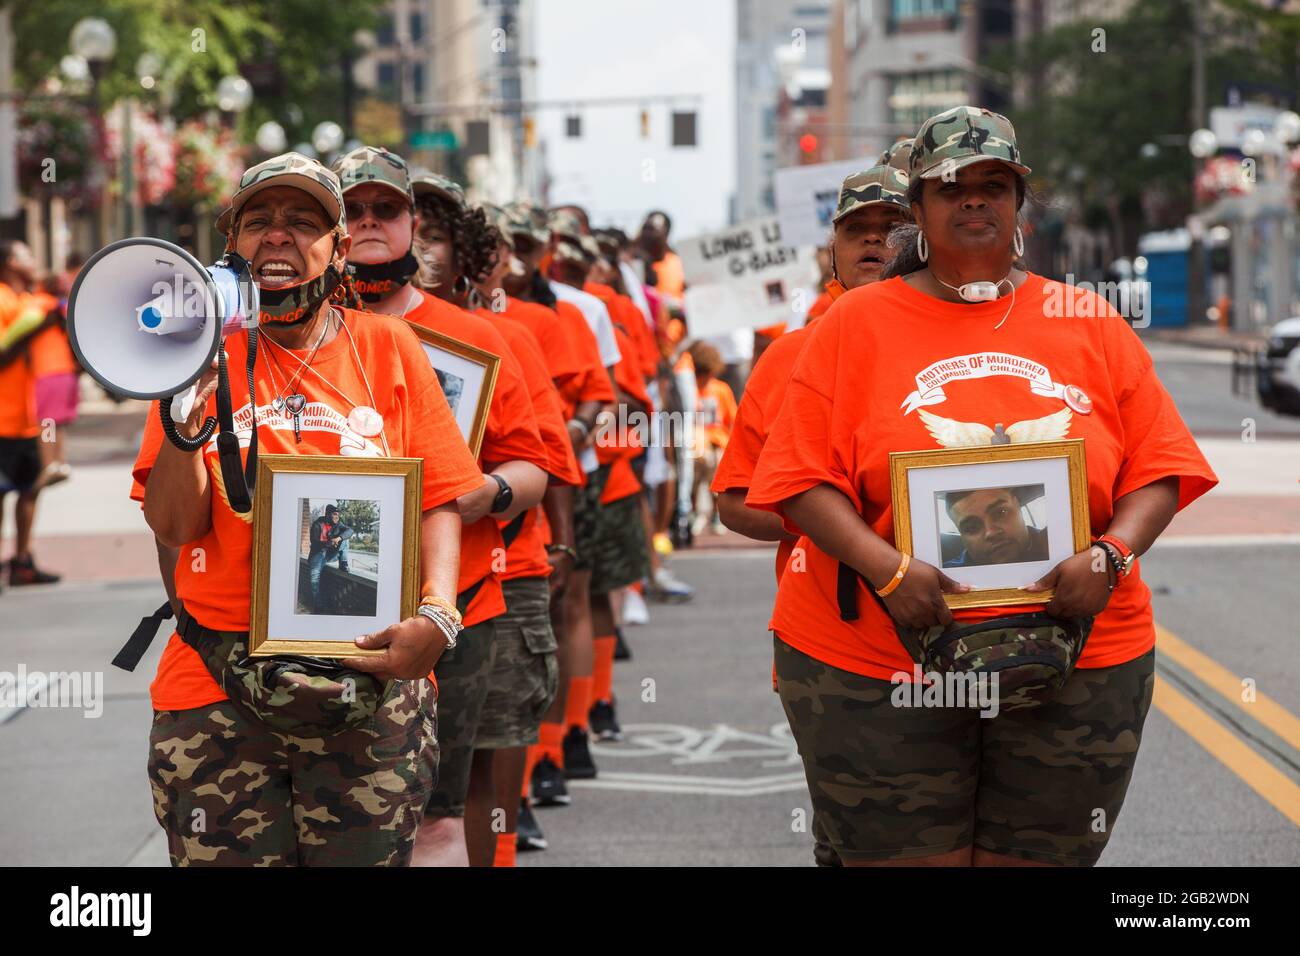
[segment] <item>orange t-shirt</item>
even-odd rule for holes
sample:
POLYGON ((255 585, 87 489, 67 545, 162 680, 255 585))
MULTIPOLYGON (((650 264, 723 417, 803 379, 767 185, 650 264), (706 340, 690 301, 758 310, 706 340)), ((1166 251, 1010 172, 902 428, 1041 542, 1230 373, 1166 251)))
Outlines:
MULTIPOLYGON (((7 365, 0 368, 0 438, 29 438, 39 436, 40 429, 36 413, 34 379, 29 353, 17 357, 7 365)), ((0 282, 0 334, 25 313, 28 297, 19 295, 6 284, 0 282)))
MULTIPOLYGON (((711 486, 711 492, 720 493, 735 489, 748 490, 767 436, 779 412, 797 361, 809 332, 806 326, 784 335, 765 350, 748 379, 737 409, 729 440, 716 470, 711 486)), ((778 585, 795 545, 794 540, 786 538, 777 542, 776 575, 778 585)))
POLYGON ((616 395, 608 374, 602 362, 596 337, 579 309, 572 303, 557 301, 555 312, 566 330, 573 348, 584 369, 582 373, 561 384, 560 390, 565 409, 566 421, 574 415, 578 404, 585 402, 611 403, 616 401, 616 395))
MULTIPOLYGON (((1019 287, 1009 313, 1007 299, 977 304, 946 304, 916 290, 899 278, 852 290, 840 297, 809 335, 753 477, 747 504, 779 512, 783 501, 823 482, 844 493, 882 539, 894 541, 889 452, 936 448, 973 432, 986 436, 996 425, 1038 421, 1041 438, 1082 438, 1085 444, 1091 531, 1100 535, 1111 521, 1114 500, 1159 479, 1178 476, 1180 509, 1208 490, 1217 480, 1153 370, 1149 354, 1124 320, 1100 298, 1032 275, 1019 287), (1044 315, 1045 304, 1065 295, 1092 299, 1082 307, 1100 318, 1054 318, 1044 315)), ((899 641, 891 620, 859 582, 859 621, 841 620, 836 595, 838 563, 804 538, 798 542, 808 556, 806 573, 784 574, 770 625, 784 641, 829 665, 879 679, 912 672, 913 663, 899 641)), ((1150 593, 1136 566, 1095 622, 1079 666, 1104 668, 1135 659, 1155 645, 1150 593)), ((957 610, 955 618, 970 620, 1007 614, 1006 609, 957 610)), ((1024 605, 1011 613, 1027 612, 1042 605, 1024 605)))
MULTIPOLYGON (((615 502, 640 491, 642 487, 631 466, 631 461, 643 452, 635 427, 627 428, 618 427, 612 443, 598 435, 596 449, 598 462, 612 466, 600 499, 601 503, 615 502)), ((614 324, 614 334, 623 359, 614 366, 615 383, 620 389, 639 402, 651 413, 653 409, 638 364, 634 359, 635 345, 620 325, 614 324)), ((638 423, 629 419, 629 425, 634 426, 638 423)))
POLYGON ((697 400, 697 411, 703 439, 714 446, 721 449, 726 448, 737 411, 737 403, 730 386, 724 381, 718 378, 711 378, 700 391, 697 400))
MULTIPOLYGON (((546 469, 555 484, 581 485, 584 479, 574 454, 556 388, 548 376, 545 361, 535 337, 521 322, 501 320, 494 323, 523 370, 537 422, 549 459, 546 469)), ((505 550, 505 568, 500 575, 502 581, 531 577, 546 577, 552 572, 544 549, 547 542, 541 520, 541 505, 525 511, 518 534, 505 550)), ((479 314, 493 322, 494 313, 482 309, 479 314)), ((510 522, 498 521, 503 530, 510 522)))
MULTIPOLYGON (((513 460, 529 461, 545 471, 549 462, 547 451, 539 432, 527 382, 520 364, 493 323, 421 291, 421 303, 406 313, 406 319, 501 357, 479 456, 485 473, 494 465, 513 460)), ((457 592, 464 592, 479 582, 483 582, 463 613, 463 623, 468 628, 505 612, 505 604, 500 585, 499 557, 503 545, 498 522, 488 514, 462 530, 460 573, 457 592)))
MULTIPOLYGON (((404 323, 390 317, 343 310, 347 328, 319 350, 310 365, 320 375, 304 372, 293 388, 308 400, 300 416, 300 441, 295 439, 291 416, 273 410, 272 401, 297 363, 260 336, 255 373, 259 454, 384 456, 383 441, 359 436, 346 425, 352 405, 372 405, 383 418, 383 434, 391 456, 424 458, 421 508, 428 511, 480 486, 482 476, 462 440, 418 339, 404 323), (268 353, 273 353, 280 367, 269 372, 268 353), (348 332, 365 371, 358 370, 348 332)), ((202 451, 211 484, 212 526, 204 536, 181 548, 175 572, 177 594, 196 621, 210 629, 242 631, 249 628, 252 533, 252 514, 237 515, 227 503, 214 437, 202 451)), ((174 633, 164 651, 150 691, 154 710, 181 710, 208 705, 227 698, 195 652, 174 633)), ((225 339, 235 424, 245 451, 252 418, 246 378, 247 332, 240 331, 225 339)), ((164 438, 156 401, 149 410, 142 445, 133 469, 132 499, 143 501, 145 486, 164 438)), ((215 396, 209 400, 208 415, 215 415, 215 396)), ((305 360, 309 350, 292 353, 305 360)))
POLYGON ((667 251, 663 258, 653 264, 653 269, 657 279, 656 289, 660 294, 670 296, 680 300, 684 293, 685 286, 683 265, 680 258, 675 252, 667 251))
MULTIPOLYGON (((68 340, 66 331, 61 325, 45 329, 32 339, 30 347, 33 377, 37 378, 55 374, 63 374, 75 372, 78 368, 68 340)), ((29 298, 42 315, 46 315, 57 307, 59 300, 54 296, 43 292, 31 293, 29 298)))
POLYGON ((573 377, 584 372, 586 366, 565 324, 554 311, 538 303, 529 302, 506 296, 504 309, 499 313, 492 313, 522 325, 532 333, 544 357, 550 377, 558 387, 573 377))
MULTIPOLYGON (((601 299, 606 305, 613 323, 623 329, 634 347, 633 352, 642 378, 653 379, 657 371, 658 353, 654 335, 640 310, 629 297, 619 294, 612 287, 587 281, 582 290, 601 299)), ((620 342, 620 351, 624 348, 620 342)))

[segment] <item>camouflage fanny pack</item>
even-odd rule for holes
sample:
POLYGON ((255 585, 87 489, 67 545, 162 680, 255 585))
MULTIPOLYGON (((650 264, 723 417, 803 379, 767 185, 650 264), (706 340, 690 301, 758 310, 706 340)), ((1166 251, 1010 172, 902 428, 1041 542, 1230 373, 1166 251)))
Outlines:
POLYGON ((996 674, 999 710, 1012 710, 1032 708, 1052 699, 1072 674, 1092 628, 1093 618, 1058 619, 1040 612, 981 621, 968 625, 919 629, 896 626, 900 640, 914 661, 921 665, 923 672, 996 674))
POLYGON ((248 658, 248 632, 214 631, 196 623, 182 607, 177 629, 180 638, 197 652, 211 675, 234 704, 249 712, 275 732, 301 737, 316 738, 329 736, 361 725, 374 717, 390 686, 371 675, 349 669, 330 659, 300 656, 265 658, 248 658))

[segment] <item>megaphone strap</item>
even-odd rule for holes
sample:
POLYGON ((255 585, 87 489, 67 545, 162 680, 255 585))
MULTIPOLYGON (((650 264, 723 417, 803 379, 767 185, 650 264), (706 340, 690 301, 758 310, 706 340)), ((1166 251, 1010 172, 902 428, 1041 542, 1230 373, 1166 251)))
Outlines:
POLYGON ((258 442, 254 372, 257 344, 257 329, 254 325, 248 330, 247 379, 252 414, 251 431, 247 457, 241 470, 238 435, 235 429, 225 350, 223 345, 218 351, 217 415, 221 430, 217 438, 218 458, 231 509, 237 513, 248 513, 252 508, 252 497, 255 489, 258 442))

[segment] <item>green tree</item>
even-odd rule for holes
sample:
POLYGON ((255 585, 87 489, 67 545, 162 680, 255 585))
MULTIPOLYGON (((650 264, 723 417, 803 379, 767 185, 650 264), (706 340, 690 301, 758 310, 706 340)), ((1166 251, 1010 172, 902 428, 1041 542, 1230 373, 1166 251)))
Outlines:
POLYGON ((345 58, 355 53, 353 37, 357 30, 374 28, 383 0, 349 0, 340 3, 317 0, 41 0, 34 2, 9 2, 14 17, 16 86, 29 92, 58 70, 60 59, 68 53, 71 28, 83 17, 96 16, 110 23, 117 35, 117 49, 98 87, 104 108, 124 95, 145 95, 134 71, 142 54, 153 53, 163 60, 162 79, 170 91, 172 116, 182 120, 216 107, 214 93, 222 76, 246 73, 256 92, 253 103, 241 118, 241 130, 247 140, 263 121, 273 118, 284 126, 292 142, 307 138, 315 124, 327 118, 342 122, 345 58))
MULTIPOLYGON (((1185 139, 1193 129, 1192 104, 1193 0, 1140 0, 1115 20, 1075 22, 1007 47, 988 57, 987 65, 1012 75, 1020 95, 1013 117, 1022 149, 1037 184, 1051 196, 1069 196, 1080 208, 1087 223, 1110 227, 1118 248, 1133 253, 1140 231, 1181 225, 1190 210, 1193 163, 1185 139)), ((1219 105, 1229 81, 1286 91, 1295 91, 1295 54, 1300 18, 1262 11, 1250 1, 1206 0, 1205 50, 1207 106, 1219 105)))

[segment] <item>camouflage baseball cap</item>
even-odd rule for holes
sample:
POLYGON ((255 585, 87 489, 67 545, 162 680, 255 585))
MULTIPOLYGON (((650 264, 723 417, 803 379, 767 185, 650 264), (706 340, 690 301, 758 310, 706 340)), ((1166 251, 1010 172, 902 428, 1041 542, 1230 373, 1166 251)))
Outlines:
POLYGON ((352 188, 370 182, 389 187, 404 196, 410 204, 415 202, 411 185, 409 169, 403 158, 381 147, 360 146, 336 160, 332 168, 339 179, 343 194, 352 188))
POLYGON ((241 209, 258 192, 276 185, 290 186, 304 190, 321 203, 327 215, 336 225, 343 226, 345 218, 343 209, 342 192, 338 177, 332 171, 316 160, 296 152, 287 152, 251 167, 243 175, 228 207, 217 219, 216 229, 226 233, 241 209))
POLYGON ((1022 175, 1028 175, 1032 170, 1021 162, 1013 126, 1006 117, 988 110, 969 106, 958 106, 930 118, 921 127, 914 142, 910 163, 909 176, 931 179, 981 161, 1002 161, 1022 175))
POLYGON ((416 170, 411 173, 411 184, 414 196, 416 200, 425 195, 435 195, 461 205, 465 204, 465 195, 463 186, 448 178, 427 170, 416 170))
POLYGON ((551 232, 559 237, 577 242, 582 238, 583 232, 580 220, 573 213, 564 210, 552 211, 548 218, 548 226, 551 232))
POLYGON ((508 229, 512 235, 526 235, 534 241, 540 243, 549 243, 550 234, 544 223, 539 221, 540 217, 538 210, 527 203, 521 202, 514 202, 506 205, 503 209, 503 213, 508 229))
POLYGON ((909 182, 907 174, 889 165, 876 165, 869 169, 849 176, 842 182, 836 213, 831 222, 837 223, 856 210, 872 205, 883 204, 895 205, 907 212, 910 208, 907 196, 909 182))
POLYGON ((513 250, 514 247, 514 229, 511 224, 509 217, 504 209, 491 203, 482 203, 481 207, 484 213, 488 225, 496 229, 503 241, 507 243, 513 250))
POLYGON ((882 152, 875 164, 880 165, 887 165, 899 170, 906 174, 910 168, 910 160, 914 141, 911 137, 897 142, 882 152))

